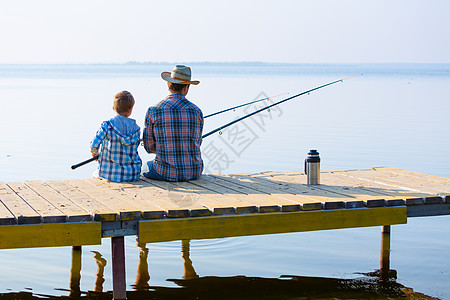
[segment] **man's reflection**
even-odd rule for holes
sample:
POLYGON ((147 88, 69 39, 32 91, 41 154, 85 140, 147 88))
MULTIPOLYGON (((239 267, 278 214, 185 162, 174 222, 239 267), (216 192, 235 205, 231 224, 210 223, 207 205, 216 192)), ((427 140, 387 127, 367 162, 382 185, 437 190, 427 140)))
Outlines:
POLYGON ((188 279, 197 278, 199 277, 195 271, 195 270, 192 264, 192 260, 190 258, 190 240, 182 240, 182 248, 181 253, 182 251, 183 267, 183 279, 188 279))
POLYGON ((139 249, 139 258, 137 270, 136 279, 134 286, 135 291, 136 290, 147 290, 149 287, 148 280, 149 282, 150 278, 148 267, 148 263, 147 261, 149 249, 147 248, 145 243, 141 243, 137 242, 137 246, 139 249))

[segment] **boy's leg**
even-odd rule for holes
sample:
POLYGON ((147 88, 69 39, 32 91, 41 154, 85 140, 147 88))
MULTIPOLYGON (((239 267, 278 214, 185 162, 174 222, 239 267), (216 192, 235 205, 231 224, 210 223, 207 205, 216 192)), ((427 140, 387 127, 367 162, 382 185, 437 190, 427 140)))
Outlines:
POLYGON ((155 169, 154 170, 153 162, 155 161, 148 161, 147 163, 149 170, 148 172, 144 172, 142 175, 147 178, 157 180, 166 181, 166 179, 164 177, 157 173, 155 169))

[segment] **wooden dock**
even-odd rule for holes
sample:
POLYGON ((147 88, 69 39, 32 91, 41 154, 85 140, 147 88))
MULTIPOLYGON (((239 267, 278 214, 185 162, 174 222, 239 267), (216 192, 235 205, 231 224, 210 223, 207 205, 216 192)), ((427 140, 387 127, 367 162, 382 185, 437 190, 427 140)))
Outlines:
POLYGON ((304 172, 268 172, 232 175, 203 175, 200 180, 178 183, 172 183, 143 179, 130 183, 117 183, 99 179, 91 179, 56 181, 33 181, 0 183, 0 249, 12 248, 100 244, 102 237, 137 235, 142 242, 156 242, 185 239, 194 239, 345 228, 388 225, 406 223, 407 217, 428 216, 450 214, 450 179, 391 168, 373 168, 360 170, 321 171, 321 185, 307 186, 304 172))
POLYGON ((304 172, 264 172, 249 174, 219 175, 204 175, 197 181, 174 183, 151 180, 144 178, 136 182, 118 183, 100 179, 92 179, 49 181, 32 181, 0 183, 0 249, 66 246, 73 246, 73 254, 81 260, 81 246, 101 244, 101 238, 111 237, 114 299, 126 299, 124 236, 136 235, 141 243, 214 238, 375 226, 382 226, 382 245, 380 267, 382 274, 389 274, 390 225, 407 223, 407 217, 450 215, 450 179, 397 169, 384 167, 358 170, 321 171, 320 185, 309 186, 304 172))

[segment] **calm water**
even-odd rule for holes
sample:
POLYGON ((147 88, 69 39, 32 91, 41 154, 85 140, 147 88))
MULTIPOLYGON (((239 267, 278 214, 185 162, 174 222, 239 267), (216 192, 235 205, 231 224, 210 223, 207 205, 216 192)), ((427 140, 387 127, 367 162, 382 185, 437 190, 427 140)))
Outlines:
MULTIPOLYGON (((450 122, 447 115, 450 110, 450 65, 275 65, 253 64, 192 64, 194 77, 202 82, 191 88, 188 98, 202 108, 205 115, 222 109, 267 96, 283 95, 270 101, 275 101, 335 80, 358 74, 364 75, 324 88, 281 105, 240 124, 238 130, 246 130, 246 138, 238 143, 230 130, 205 138, 202 149, 207 169, 211 173, 242 173, 260 171, 287 171, 301 169, 308 149, 318 149, 322 159, 322 169, 367 168, 379 166, 389 166, 450 178, 450 122)), ((112 96, 118 91, 127 89, 135 96, 136 104, 132 117, 142 126, 147 107, 166 97, 167 88, 159 76, 160 72, 170 70, 173 66, 164 64, 143 65, 128 64, 124 65, 54 65, 44 66, 16 65, 0 66, 0 96, 3 112, 0 122, 0 181, 11 181, 89 178, 96 167, 92 164, 72 171, 70 165, 89 158, 89 143, 101 122, 112 116, 112 96)), ((195 241, 190 242, 190 259, 183 265, 191 266, 200 277, 217 276, 221 281, 208 284, 228 285, 227 278, 238 275, 263 278, 279 278, 284 275, 352 279, 379 268, 380 228, 367 228, 195 241)), ((450 299, 450 256, 450 217, 410 218, 407 225, 393 226, 391 237, 391 268, 397 270, 397 283, 421 293, 442 299, 450 299)), ((0 250, 0 293, 27 291, 34 294, 69 295, 70 281, 71 247, 55 248, 0 250)), ((149 286, 179 287, 179 283, 169 280, 183 278, 182 242, 147 244, 148 254, 149 286)), ((104 269, 103 291, 112 290, 109 239, 104 239, 102 245, 83 247, 80 289, 92 292, 95 288, 97 265, 91 251, 97 251, 108 261, 104 269)), ((126 238, 127 283, 130 291, 138 276, 139 249, 133 237, 126 238)), ((256 109, 262 104, 206 119, 205 132, 256 109)), ((143 161, 153 158, 141 151, 143 161)))

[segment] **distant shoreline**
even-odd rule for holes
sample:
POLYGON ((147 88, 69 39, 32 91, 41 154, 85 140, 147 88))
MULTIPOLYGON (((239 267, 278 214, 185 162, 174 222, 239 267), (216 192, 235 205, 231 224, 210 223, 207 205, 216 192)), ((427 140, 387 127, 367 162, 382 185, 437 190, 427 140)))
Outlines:
POLYGON ((19 66, 23 65, 36 66, 80 66, 89 65, 110 66, 133 65, 137 65, 160 66, 182 64, 193 66, 267 66, 339 66, 351 66, 362 65, 371 66, 378 65, 380 66, 385 65, 396 65, 400 66, 413 65, 442 65, 442 66, 446 65, 450 67, 450 63, 424 62, 385 62, 377 63, 373 62, 347 63, 320 63, 316 62, 308 63, 297 63, 275 62, 259 62, 257 61, 253 62, 249 61, 233 62, 211 62, 207 61, 203 62, 147 62, 127 61, 129 62, 116 63, 112 62, 104 63, 100 62, 84 63, 0 63, 0 66, 19 66))

